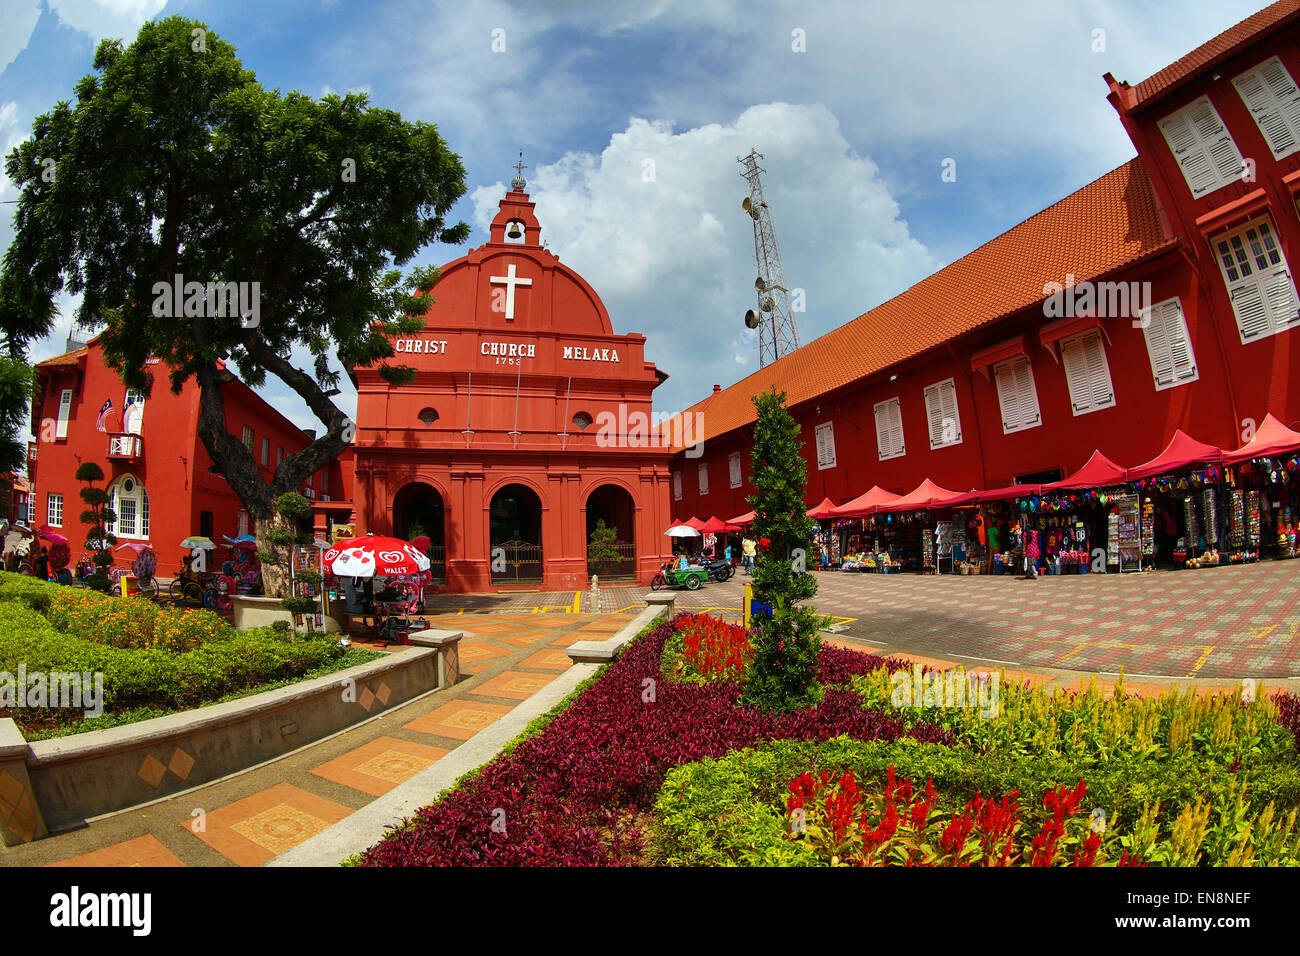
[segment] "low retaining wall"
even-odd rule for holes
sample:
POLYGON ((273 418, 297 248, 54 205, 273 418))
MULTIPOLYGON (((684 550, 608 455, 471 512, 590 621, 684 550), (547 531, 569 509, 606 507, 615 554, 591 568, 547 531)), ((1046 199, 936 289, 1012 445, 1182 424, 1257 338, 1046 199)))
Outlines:
MULTIPOLYGON (((283 608, 279 598, 242 595, 234 595, 232 599, 235 627, 240 630, 269 626, 278 619, 293 624, 293 615, 283 608)), ((339 633, 342 629, 340 623, 334 616, 323 615, 322 627, 325 634, 339 633)))
POLYGON ((438 688, 440 672, 446 684, 458 678, 455 656, 459 634, 441 632, 435 646, 402 648, 381 659, 298 684, 232 701, 119 727, 56 739, 26 742, 11 719, 0 720, 0 835, 9 846, 82 825, 87 819, 156 800, 273 759, 438 688))
POLYGON ((646 609, 605 642, 578 642, 569 649, 575 664, 506 714, 418 774, 310 839, 262 865, 276 867, 334 866, 380 841, 391 828, 399 825, 453 787, 463 775, 491 761, 536 718, 548 712, 598 669, 595 660, 611 660, 648 624, 666 613, 670 620, 674 611, 671 596, 651 596, 646 609), (572 649, 580 644, 591 645, 598 656, 587 662, 581 650, 574 656, 572 649))

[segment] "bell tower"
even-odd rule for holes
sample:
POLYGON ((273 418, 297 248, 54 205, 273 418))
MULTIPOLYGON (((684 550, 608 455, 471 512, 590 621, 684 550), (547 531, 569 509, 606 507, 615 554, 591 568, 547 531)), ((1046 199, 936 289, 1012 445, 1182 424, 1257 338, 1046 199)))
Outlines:
POLYGON ((515 165, 516 174, 511 181, 511 189, 501 201, 498 213, 490 225, 489 246, 509 246, 540 247, 540 227, 534 212, 535 204, 531 202, 525 190, 527 183, 521 172, 527 167, 522 163, 522 150, 519 161, 515 165))

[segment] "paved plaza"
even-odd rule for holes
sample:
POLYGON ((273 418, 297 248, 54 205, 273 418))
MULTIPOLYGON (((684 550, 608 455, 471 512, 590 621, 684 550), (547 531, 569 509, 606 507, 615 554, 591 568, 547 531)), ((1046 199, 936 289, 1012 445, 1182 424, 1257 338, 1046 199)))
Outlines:
MULTIPOLYGON (((937 576, 820 572, 816 607, 833 618, 836 632, 860 639, 875 650, 1035 669, 1050 668, 1113 675, 1121 670, 1133 677, 1217 679, 1221 680, 1300 678, 1300 559, 1190 570, 1052 576, 1029 580, 1009 575, 937 576)), ((444 610, 458 605, 490 610, 493 602, 513 610, 590 607, 586 592, 540 592, 487 596, 450 595, 433 598, 434 606, 444 610)), ((709 583, 696 592, 676 591, 678 609, 701 608, 738 620, 745 578, 740 573, 724 584, 709 583)), ((628 610, 642 607, 647 588, 602 588, 603 610, 628 610)))

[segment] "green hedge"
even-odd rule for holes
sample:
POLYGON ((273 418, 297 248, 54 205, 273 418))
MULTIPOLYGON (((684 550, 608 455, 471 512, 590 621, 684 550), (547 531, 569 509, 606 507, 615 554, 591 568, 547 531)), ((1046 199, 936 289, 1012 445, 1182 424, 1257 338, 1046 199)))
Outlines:
MULTIPOLYGON (((0 632, 0 672, 16 673, 20 663, 29 672, 97 672, 103 674, 105 712, 118 713, 139 708, 173 711, 193 707, 270 681, 299 679, 313 670, 339 660, 346 652, 333 637, 301 637, 294 643, 266 628, 231 633, 226 637, 207 641, 190 651, 181 654, 158 649, 124 649, 58 631, 48 620, 24 603, 0 600, 0 618, 6 625, 0 632)), ((26 729, 46 729, 83 718, 81 710, 46 708, 15 708, 10 715, 26 729)))
MULTIPOLYGON (((1230 812, 1244 783, 1246 812, 1254 817, 1272 801, 1285 814, 1300 805, 1300 768, 1295 759, 1264 764, 1239 773, 1184 753, 1165 760, 1119 759, 1083 770, 1066 757, 974 752, 967 748, 917 742, 909 738, 864 742, 842 737, 824 743, 782 741, 678 767, 669 773, 657 801, 656 848, 667 863, 693 865, 816 865, 808 846, 788 840, 784 803, 790 779, 805 771, 852 771, 865 788, 882 780, 892 764, 899 779, 910 777, 919 784, 932 777, 945 809, 956 810, 977 794, 999 796, 1018 789, 1025 823, 1036 826, 1048 816, 1041 799, 1046 790, 1087 782, 1084 807, 1106 810, 1108 843, 1131 831, 1147 803, 1161 802, 1160 836, 1165 839, 1178 812, 1203 796, 1215 810, 1215 820, 1230 812)), ((1118 841, 1112 846, 1114 858, 1120 855, 1118 841)))

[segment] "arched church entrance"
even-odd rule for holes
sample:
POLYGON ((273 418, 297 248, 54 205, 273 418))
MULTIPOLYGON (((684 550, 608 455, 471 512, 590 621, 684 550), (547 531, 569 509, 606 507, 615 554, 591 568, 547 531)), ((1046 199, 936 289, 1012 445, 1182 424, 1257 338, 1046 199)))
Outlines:
POLYGON ((521 483, 503 486, 492 498, 489 510, 489 528, 491 580, 494 584, 539 583, 543 580, 542 514, 541 502, 534 491, 521 483))
POLYGON ((429 554, 431 566, 430 570, 435 581, 445 581, 445 511, 443 499, 437 489, 425 482, 412 482, 402 487, 395 496, 393 504, 393 532, 396 537, 408 541, 422 535, 430 539, 429 554))
POLYGON ((587 575, 598 575, 603 580, 614 578, 631 578, 635 576, 635 535, 634 522, 635 506, 631 495, 622 486, 607 484, 596 487, 587 498, 586 511, 587 575))

